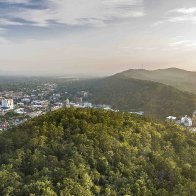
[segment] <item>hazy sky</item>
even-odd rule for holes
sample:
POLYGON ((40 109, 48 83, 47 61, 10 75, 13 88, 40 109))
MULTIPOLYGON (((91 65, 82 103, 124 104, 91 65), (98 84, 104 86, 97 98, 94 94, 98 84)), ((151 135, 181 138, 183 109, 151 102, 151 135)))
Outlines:
POLYGON ((196 71, 196 0, 0 0, 0 71, 16 71, 17 73, 64 74, 108 74, 117 72, 131 68, 143 68, 152 69, 170 67, 177 67, 196 71))

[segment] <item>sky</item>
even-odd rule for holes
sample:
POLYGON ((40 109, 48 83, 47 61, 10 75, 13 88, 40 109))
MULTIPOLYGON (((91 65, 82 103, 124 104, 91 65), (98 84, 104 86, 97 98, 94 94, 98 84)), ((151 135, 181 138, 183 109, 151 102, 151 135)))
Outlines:
POLYGON ((86 0, 0 0, 0 73, 8 72, 17 74, 60 75, 108 75, 128 69, 159 69, 171 67, 176 67, 187 70, 196 71, 196 0, 86 0))

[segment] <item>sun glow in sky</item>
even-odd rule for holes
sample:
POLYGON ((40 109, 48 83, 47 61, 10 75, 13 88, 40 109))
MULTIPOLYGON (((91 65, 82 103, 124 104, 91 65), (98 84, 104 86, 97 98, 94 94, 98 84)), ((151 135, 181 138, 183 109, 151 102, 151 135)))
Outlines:
POLYGON ((66 74, 105 75, 110 74, 131 68, 140 68, 153 69, 171 67, 177 67, 196 71, 196 0, 87 0, 0 0, 0 71, 10 71, 25 74, 66 74))

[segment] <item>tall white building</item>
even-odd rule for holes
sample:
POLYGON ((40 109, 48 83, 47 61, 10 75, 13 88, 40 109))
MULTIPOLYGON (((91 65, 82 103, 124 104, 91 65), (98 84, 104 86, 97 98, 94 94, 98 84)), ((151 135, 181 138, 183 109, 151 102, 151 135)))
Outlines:
POLYGON ((192 119, 186 115, 186 116, 181 118, 181 124, 183 124, 183 125, 188 127, 192 127, 192 119))
POLYGON ((1 102, 1 108, 3 109, 10 110, 14 109, 14 103, 13 99, 2 99, 1 102))

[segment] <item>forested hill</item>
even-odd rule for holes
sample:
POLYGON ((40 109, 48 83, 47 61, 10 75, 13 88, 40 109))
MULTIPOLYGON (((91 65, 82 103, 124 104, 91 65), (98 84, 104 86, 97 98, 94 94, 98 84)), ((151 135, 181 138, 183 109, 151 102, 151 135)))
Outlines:
POLYGON ((179 89, 180 90, 189 92, 194 93, 196 94, 196 72, 193 72, 180 69, 176 68, 169 68, 167 69, 149 70, 141 69, 135 70, 131 69, 118 74, 117 75, 122 77, 122 76, 126 78, 132 78, 157 82, 165 84, 170 85, 179 89))
POLYGON ((87 90, 92 94, 92 102, 100 104, 110 104, 113 108, 122 110, 123 111, 144 111, 146 115, 152 116, 156 118, 164 119, 170 115, 178 116, 187 115, 191 115, 196 108, 196 95, 184 92, 181 91, 173 87, 155 82, 122 77, 117 75, 106 78, 94 80, 81 81, 65 85, 64 84, 64 89, 69 88, 70 91, 87 90))
POLYGON ((196 173, 195 166, 196 158, 195 154, 196 150, 196 134, 192 133, 184 128, 177 125, 168 123, 162 124, 137 116, 124 113, 118 113, 101 110, 91 109, 62 109, 34 119, 12 130, 0 134, 0 195, 72 195, 79 196, 83 195, 87 196, 96 195, 133 195, 137 196, 150 195, 180 195, 195 195, 196 186, 195 179, 196 173))

